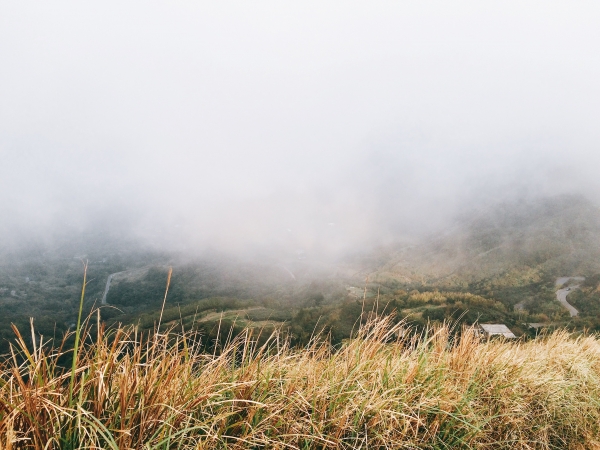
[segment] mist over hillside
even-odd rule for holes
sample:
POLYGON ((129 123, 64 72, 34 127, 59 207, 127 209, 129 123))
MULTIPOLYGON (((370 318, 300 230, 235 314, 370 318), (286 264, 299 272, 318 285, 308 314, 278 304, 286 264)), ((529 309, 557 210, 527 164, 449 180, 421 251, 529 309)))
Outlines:
MULTIPOLYGON (((343 339, 363 312, 356 302, 383 296, 403 317, 413 317, 417 325, 466 311, 469 324, 484 316, 522 328, 527 321, 566 324, 571 318, 556 298, 553 276, 593 276, 598 272, 599 134, 600 92, 597 87, 600 9, 595 5, 538 4, 532 9, 519 5, 417 3, 347 5, 310 2, 294 5, 266 3, 125 5, 109 1, 95 6, 67 1, 30 7, 15 3, 0 5, 0 158, 0 306, 6 331, 11 321, 26 326, 30 315, 45 324, 39 330, 56 336, 73 326, 85 261, 90 274, 84 311, 91 312, 101 301, 105 323, 138 323, 150 329, 156 318, 170 266, 174 271, 167 305, 169 318, 192 321, 197 307, 208 335, 215 314, 241 315, 248 324, 291 327, 300 343, 322 315, 337 339, 343 339)), ((591 285, 579 306, 585 320, 595 320, 591 285)))
POLYGON ((384 4, 341 7, 309 1, 300 5, 240 4, 123 5, 114 1, 89 6, 67 1, 28 8, 15 3, 1 5, 0 56, 4 62, 0 77, 0 152, 3 170, 0 180, 0 247, 68 239, 73 236, 103 234, 163 251, 283 254, 298 251, 330 258, 448 229, 457 215, 486 204, 564 194, 584 195, 598 202, 598 104, 598 7, 544 3, 533 9, 468 2, 461 5, 384 4))
POLYGON ((464 214, 451 226, 413 245, 409 245, 394 252, 389 250, 385 253, 391 262, 386 264, 387 269, 410 278, 409 272, 425 279, 449 282, 455 279, 478 280, 514 270, 526 270, 533 269, 557 275, 568 273, 590 272, 599 269, 600 243, 600 210, 597 205, 581 196, 559 196, 498 203, 472 211, 470 215, 464 214))
POLYGON ((89 2, 58 0, 50 2, 0 1, 0 449, 97 448, 329 448, 599 448, 600 439, 600 176, 600 2, 443 0, 390 2, 280 1, 89 2))

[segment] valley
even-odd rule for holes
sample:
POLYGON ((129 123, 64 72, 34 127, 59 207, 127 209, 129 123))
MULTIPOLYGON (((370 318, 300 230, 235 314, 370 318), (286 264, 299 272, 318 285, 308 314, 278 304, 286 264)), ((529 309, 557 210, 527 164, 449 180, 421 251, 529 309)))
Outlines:
POLYGON ((240 259, 219 255, 191 258, 169 252, 148 252, 133 244, 105 252, 100 244, 87 249, 68 247, 56 252, 45 252, 40 249, 4 256, 0 266, 1 348, 5 352, 11 339, 10 322, 23 329, 33 316, 38 332, 48 339, 57 339, 74 325, 83 268, 82 260, 68 255, 77 252, 86 254, 89 280, 86 290, 85 313, 100 307, 102 320, 108 325, 133 324, 150 331, 157 322, 166 285, 168 267, 174 268, 164 313, 164 328, 179 324, 199 331, 206 336, 209 344, 223 327, 239 332, 245 327, 285 330, 296 345, 304 345, 314 333, 327 333, 336 344, 349 337, 357 325, 373 314, 392 314, 418 330, 433 322, 506 324, 517 336, 535 336, 541 327, 600 330, 600 298, 597 294, 600 254, 600 211, 583 198, 554 198, 527 204, 502 205, 475 213, 452 229, 413 245, 379 247, 330 262, 280 255, 270 259, 240 259), (586 277, 564 277, 565 272, 581 274, 586 277))

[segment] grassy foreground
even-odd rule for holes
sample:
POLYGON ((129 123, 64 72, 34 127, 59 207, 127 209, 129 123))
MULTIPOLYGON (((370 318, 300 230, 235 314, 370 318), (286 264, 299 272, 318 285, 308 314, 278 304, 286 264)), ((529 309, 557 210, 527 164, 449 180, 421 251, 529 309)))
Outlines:
POLYGON ((448 327, 442 326, 417 339, 405 337, 401 327, 384 318, 363 326, 358 336, 335 351, 325 342, 316 342, 306 349, 292 349, 275 333, 265 345, 258 346, 250 330, 213 356, 201 352, 194 335, 187 333, 156 335, 144 339, 132 329, 123 328, 106 333, 101 328, 83 333, 73 376, 70 369, 60 369, 56 361, 62 350, 45 348, 41 342, 29 350, 20 334, 12 355, 0 365, 0 449, 110 448, 114 449, 221 448, 513 448, 600 448, 600 341, 594 337, 573 338, 561 331, 546 338, 524 343, 482 342, 469 329, 453 342, 448 327))

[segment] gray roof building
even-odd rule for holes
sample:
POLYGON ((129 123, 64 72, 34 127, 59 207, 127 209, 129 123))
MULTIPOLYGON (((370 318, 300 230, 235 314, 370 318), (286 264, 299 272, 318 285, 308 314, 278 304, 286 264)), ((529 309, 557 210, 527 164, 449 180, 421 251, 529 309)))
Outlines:
POLYGON ((506 338, 512 339, 516 337, 505 324, 481 324, 480 326, 482 331, 485 336, 502 336, 506 338))

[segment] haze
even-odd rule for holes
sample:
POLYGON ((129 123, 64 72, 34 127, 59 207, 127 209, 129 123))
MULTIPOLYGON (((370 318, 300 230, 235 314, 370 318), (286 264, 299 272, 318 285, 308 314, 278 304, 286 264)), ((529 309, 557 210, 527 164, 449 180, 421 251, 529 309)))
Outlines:
POLYGON ((600 90, 600 6, 593 2, 212 2, 11 2, 0 5, 0 206, 3 243, 98 227, 123 232, 160 246, 191 249, 216 248, 235 250, 274 245, 292 238, 295 248, 325 247, 338 251, 390 241, 438 229, 466 208, 510 198, 577 193, 598 201, 600 90))

